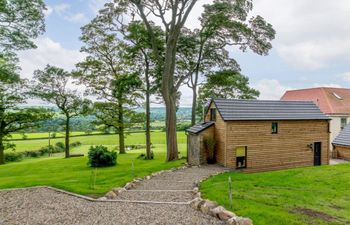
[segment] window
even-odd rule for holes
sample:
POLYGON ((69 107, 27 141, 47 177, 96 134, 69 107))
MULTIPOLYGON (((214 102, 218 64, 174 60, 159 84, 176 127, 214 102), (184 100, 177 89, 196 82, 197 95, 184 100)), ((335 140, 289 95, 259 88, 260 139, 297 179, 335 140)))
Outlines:
POLYGON ((210 121, 216 121, 216 109, 215 108, 211 108, 210 111, 210 121))
POLYGON ((242 147, 237 147, 236 150, 236 168, 239 169, 246 168, 247 166, 247 147, 245 146, 240 146, 242 147))
POLYGON ((342 130, 346 127, 347 123, 347 118, 341 118, 341 130, 342 130))
POLYGON ((337 99, 342 100, 344 99, 339 95, 337 93, 333 92, 333 94, 337 99))
POLYGON ((272 125, 272 134, 277 134, 278 132, 278 123, 277 122, 273 122, 272 125))

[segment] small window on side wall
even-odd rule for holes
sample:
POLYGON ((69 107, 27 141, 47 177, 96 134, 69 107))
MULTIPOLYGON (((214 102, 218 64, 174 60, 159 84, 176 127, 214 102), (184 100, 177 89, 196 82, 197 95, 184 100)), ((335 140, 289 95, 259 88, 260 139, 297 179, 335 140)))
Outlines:
POLYGON ((242 147, 237 147, 236 150, 236 168, 239 169, 247 168, 247 147, 245 146, 240 146, 242 147))
POLYGON ((341 130, 343 130, 347 125, 347 118, 341 118, 341 130))
POLYGON ((278 123, 276 122, 272 122, 272 125, 271 129, 272 129, 271 133, 274 134, 278 134, 278 123))
POLYGON ((216 121, 216 109, 215 108, 211 108, 210 111, 210 121, 216 121))

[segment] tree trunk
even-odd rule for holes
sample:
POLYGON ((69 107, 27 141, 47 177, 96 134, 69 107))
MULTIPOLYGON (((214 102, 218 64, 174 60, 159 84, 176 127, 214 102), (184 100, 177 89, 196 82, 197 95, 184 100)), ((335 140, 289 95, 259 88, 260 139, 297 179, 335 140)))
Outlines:
POLYGON ((178 150, 176 128, 176 96, 177 90, 175 90, 174 83, 175 60, 176 52, 176 47, 177 39, 175 34, 172 34, 168 41, 164 64, 164 68, 162 76, 162 93, 164 101, 166 108, 166 133, 167 155, 167 161, 172 161, 178 159, 178 150))
POLYGON ((66 115, 66 119, 65 132, 65 158, 69 158, 70 156, 70 119, 69 115, 66 115))
POLYGON ((118 103, 118 121, 119 129, 118 127, 119 137, 119 152, 120 154, 124 154, 126 153, 125 148, 125 144, 124 123, 124 114, 122 101, 119 98, 118 103))
POLYGON ((197 91, 198 81, 200 69, 201 64, 202 60, 203 51, 204 45, 205 42, 201 41, 200 49, 199 52, 196 67, 194 80, 192 76, 192 88, 193 96, 192 105, 192 109, 191 122, 192 126, 195 125, 196 121, 196 112, 197 102, 196 104, 197 98, 197 91))
POLYGON ((166 106, 166 129, 167 149, 167 161, 177 160, 178 158, 178 149, 177 140, 176 123, 177 119, 176 118, 176 94, 174 94, 170 97, 170 101, 166 106))
POLYGON ((145 73, 146 85, 146 158, 150 160, 151 158, 151 145, 150 126, 150 89, 149 70, 149 65, 147 61, 146 62, 146 69, 145 73))
POLYGON ((192 102, 191 120, 191 124, 193 127, 196 123, 196 108, 197 102, 196 104, 197 98, 197 86, 196 84, 192 86, 193 97, 192 102))
POLYGON ((5 164, 4 149, 3 138, 4 137, 0 136, 0 165, 5 164))

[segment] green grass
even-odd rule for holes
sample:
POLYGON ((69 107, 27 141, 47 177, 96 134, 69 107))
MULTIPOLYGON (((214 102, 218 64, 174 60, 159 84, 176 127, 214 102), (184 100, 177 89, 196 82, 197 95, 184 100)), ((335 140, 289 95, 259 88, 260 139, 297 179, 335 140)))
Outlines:
MULTIPOLYGON (((40 138, 48 138, 49 134, 46 132, 42 132, 44 133, 25 133, 27 139, 40 138)), ((19 133, 13 133, 15 134, 11 134, 11 139, 23 139, 23 134, 19 133)), ((71 132, 70 134, 71 136, 82 135, 88 135, 84 132, 71 132)), ((63 132, 56 132, 56 137, 64 137, 65 135, 65 133, 63 132)), ((98 134, 102 132, 100 132, 93 132, 90 134, 98 134)))
MULTIPOLYGON (((113 145, 117 146, 119 142, 118 135, 114 134, 115 135, 97 135, 87 136, 71 137, 70 142, 75 142, 80 141, 84 145, 107 145, 111 146, 113 145)), ((19 152, 37 150, 41 149, 40 148, 48 145, 48 140, 42 139, 44 140, 30 140, 12 141, 16 146, 16 151, 19 152)), ((128 135, 127 134, 125 143, 128 145, 135 144, 145 144, 145 133, 132 133, 128 135)), ((154 145, 161 144, 165 144, 165 133, 160 131, 155 131, 151 133, 151 140, 154 145)), ((185 132, 178 132, 178 143, 186 143, 186 137, 185 132)), ((58 142, 64 142, 64 138, 51 139, 51 144, 54 144, 58 142)))
POLYGON ((231 176, 233 187, 233 206, 232 211, 239 215, 251 218, 255 225, 275 225, 330 224, 350 224, 350 164, 344 164, 342 165, 302 168, 289 170, 250 174, 238 173, 226 173, 213 177, 202 183, 201 188, 203 197, 215 201, 229 209, 228 186, 228 177, 231 176))
MULTIPOLYGON (((86 157, 63 159, 63 153, 57 154, 53 157, 34 158, 26 159, 21 162, 9 163, 4 165, 0 165, 0 188, 15 188, 45 185, 51 186, 77 193, 96 197, 100 196, 112 189, 112 188, 122 186, 133 179, 131 167, 133 160, 135 167, 135 177, 142 177, 159 170, 168 169, 182 165, 187 160, 183 159, 172 162, 165 162, 166 157, 165 132, 152 132, 152 143, 156 147, 152 149, 155 155, 155 160, 148 160, 136 159, 140 154, 145 152, 145 149, 131 150, 126 154, 118 155, 118 165, 114 167, 102 168, 97 169, 96 185, 94 189, 91 188, 91 176, 93 169, 87 166, 88 158, 86 157)), ((83 145, 71 150, 71 153, 80 153, 87 154, 90 145, 105 145, 111 149, 115 147, 118 142, 117 135, 99 135, 97 136, 75 137, 70 141, 81 141, 83 145)), ((47 145, 47 140, 27 140, 25 141, 16 141, 17 151, 35 150, 43 146, 47 145)), ((145 139, 144 134, 140 133, 134 133, 127 136, 126 144, 145 144, 145 139)), ((183 131, 178 133, 180 156, 185 156, 185 135, 183 131)), ((53 142, 64 140, 57 139, 53 142)))

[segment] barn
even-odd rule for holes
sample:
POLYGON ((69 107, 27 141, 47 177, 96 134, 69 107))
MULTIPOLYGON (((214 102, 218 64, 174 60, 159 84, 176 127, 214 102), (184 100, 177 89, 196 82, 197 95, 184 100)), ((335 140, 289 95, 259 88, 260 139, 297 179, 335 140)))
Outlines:
POLYGON ((318 107, 312 102, 302 101, 273 101, 251 100, 212 99, 206 111, 204 121, 186 130, 187 136, 188 163, 192 165, 198 165, 213 161, 211 156, 214 155, 215 162, 229 168, 254 172, 259 171, 272 170, 297 167, 325 165, 329 163, 329 117, 322 113, 318 107))

